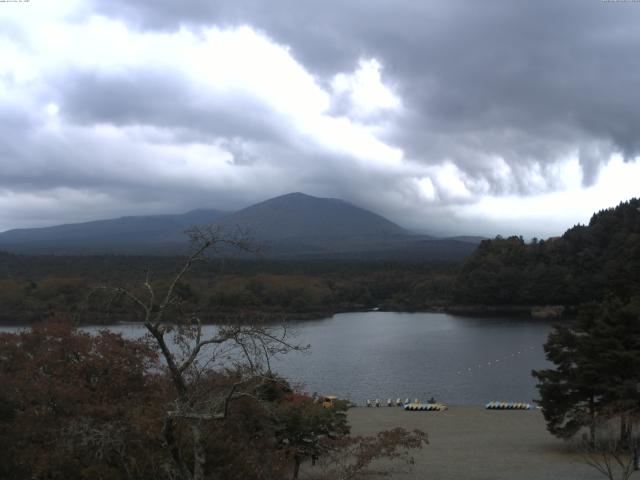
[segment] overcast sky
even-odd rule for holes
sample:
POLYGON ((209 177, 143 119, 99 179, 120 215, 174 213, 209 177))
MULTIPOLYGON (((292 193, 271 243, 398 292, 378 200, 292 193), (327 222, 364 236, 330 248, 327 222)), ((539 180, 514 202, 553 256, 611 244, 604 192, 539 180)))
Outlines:
POLYGON ((574 224, 587 222, 592 212, 640 195, 640 2, 592 0, 322 0, 137 0, 0 2, 0 230, 138 214, 177 213, 196 208, 237 209, 279 194, 297 191, 319 196, 337 197, 382 214, 405 227, 440 234, 519 234, 542 237, 559 234, 574 224))

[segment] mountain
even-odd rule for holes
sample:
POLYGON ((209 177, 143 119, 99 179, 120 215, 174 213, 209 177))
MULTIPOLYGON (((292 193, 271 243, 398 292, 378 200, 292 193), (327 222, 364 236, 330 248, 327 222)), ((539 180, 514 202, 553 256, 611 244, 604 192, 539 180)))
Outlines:
POLYGON ((265 240, 310 239, 317 238, 330 239, 328 238, 371 237, 401 235, 410 234, 406 230, 379 215, 338 199, 315 197, 301 193, 291 193, 267 200, 248 207, 220 219, 215 223, 228 227, 240 225, 249 227, 258 238, 265 240))
POLYGON ((379 215, 341 200, 330 198, 320 198, 300 193, 291 193, 261 202, 219 219, 216 224, 228 231, 237 228, 246 229, 260 244, 266 255, 281 258, 293 258, 374 259, 400 259, 417 258, 440 261, 456 261, 471 253, 476 246, 468 242, 445 239, 435 239, 429 236, 412 233, 379 215))
POLYGON ((266 252, 278 256, 322 255, 387 249, 389 244, 408 237, 413 237, 411 233, 381 216, 338 199, 315 197, 300 193, 291 193, 256 204, 224 217, 214 223, 228 230, 239 228, 246 229, 262 246, 266 252))
POLYGON ((130 217, 33 229, 12 230, 0 234, 0 249, 24 253, 178 253, 186 251, 187 241, 183 231, 193 224, 212 224, 228 231, 240 229, 247 231, 267 256, 282 258, 346 258, 379 259, 422 256, 428 259, 448 261, 459 259, 469 254, 476 247, 470 242, 451 239, 437 239, 424 235, 416 235, 377 214, 338 199, 313 197, 302 193, 292 193, 261 202, 233 213, 225 213, 214 210, 197 210, 181 215, 163 215, 140 217, 130 217))
POLYGON ((54 226, 49 227, 11 230, 0 234, 0 248, 9 251, 36 253, 97 253, 112 252, 116 253, 149 251, 154 253, 174 251, 185 244, 184 230, 195 224, 210 224, 226 214, 216 210, 194 210, 184 214, 176 215, 126 216, 120 218, 54 226))

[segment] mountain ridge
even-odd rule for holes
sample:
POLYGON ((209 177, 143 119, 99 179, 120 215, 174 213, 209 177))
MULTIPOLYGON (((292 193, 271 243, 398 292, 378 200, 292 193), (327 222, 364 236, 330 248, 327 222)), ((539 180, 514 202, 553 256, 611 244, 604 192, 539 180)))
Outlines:
POLYGON ((71 251, 78 249, 107 248, 111 246, 117 250, 123 247, 150 244, 184 242, 183 230, 194 224, 203 223, 211 223, 227 213, 211 209, 197 209, 181 214, 166 214, 143 216, 123 216, 117 218, 56 225, 47 227, 15 229, 0 233, 0 248, 9 246, 9 250, 47 250, 49 246, 57 250, 67 248, 71 251))
POLYGON ((234 212, 226 212, 210 209, 199 209, 176 215, 124 216, 118 218, 29 229, 18 229, 0 233, 0 248, 14 253, 66 254, 139 253, 170 254, 187 252, 188 240, 183 231, 193 225, 209 224, 228 230, 239 228, 247 230, 263 248, 267 256, 296 258, 301 257, 388 257, 425 254, 436 259, 442 251, 445 260, 462 258, 471 252, 476 245, 454 239, 439 239, 413 233, 378 214, 339 199, 315 197, 298 191, 262 201, 234 212))

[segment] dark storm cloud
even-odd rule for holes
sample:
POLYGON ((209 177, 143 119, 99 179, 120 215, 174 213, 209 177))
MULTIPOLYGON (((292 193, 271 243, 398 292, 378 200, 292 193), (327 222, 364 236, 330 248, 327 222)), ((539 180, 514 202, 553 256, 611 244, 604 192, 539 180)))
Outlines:
POLYGON ((468 226, 457 214, 494 197, 501 201, 569 189, 566 174, 580 176, 576 166, 562 171, 562 161, 578 158, 584 185, 598 184, 601 167, 616 152, 630 162, 640 151, 640 55, 640 4, 594 0, 450 0, 327 0, 323 2, 292 0, 100 0, 80 5, 70 3, 65 14, 47 13, 56 25, 13 19, 0 19, 0 40, 5 41, 0 72, 0 194, 0 229, 21 225, 19 218, 38 218, 39 223, 56 223, 122 214, 176 212, 196 207, 235 209, 291 190, 342 198, 379 212, 408 227, 474 232, 491 215, 481 211, 468 226), (402 108, 368 108, 352 95, 360 86, 355 72, 374 57, 382 66, 382 83, 399 98, 402 108), (336 87, 336 74, 346 82, 347 88, 336 87))
POLYGON ((267 107, 256 100, 240 95, 220 95, 208 97, 193 87, 188 79, 179 77, 175 72, 138 69, 120 73, 109 73, 86 71, 67 72, 57 82, 60 93, 60 105, 69 121, 79 124, 105 123, 118 126, 137 125, 149 125, 176 130, 176 139, 186 141, 206 141, 221 137, 235 138, 239 137, 261 142, 272 141, 282 141, 286 126, 267 107))
MULTIPOLYGON (((141 29, 175 30, 182 25, 198 26, 250 24, 290 47, 294 57, 327 82, 336 72, 352 70, 359 57, 376 57, 384 66, 384 78, 393 81, 407 111, 389 140, 402 147, 409 158, 428 165, 450 159, 471 178, 487 180, 492 193, 516 192, 533 193, 539 188, 517 181, 509 185, 494 181, 491 169, 483 159, 500 158, 515 170, 541 168, 579 152, 585 185, 592 183, 611 152, 618 152, 629 160, 640 154, 640 88, 640 56, 636 54, 640 41, 640 7, 634 3, 569 0, 467 2, 413 1, 349 1, 301 2, 296 0, 274 1, 140 1, 135 4, 116 0, 95 5, 100 12, 120 18, 141 29)), ((548 190, 555 188, 553 177, 549 177, 548 190)))

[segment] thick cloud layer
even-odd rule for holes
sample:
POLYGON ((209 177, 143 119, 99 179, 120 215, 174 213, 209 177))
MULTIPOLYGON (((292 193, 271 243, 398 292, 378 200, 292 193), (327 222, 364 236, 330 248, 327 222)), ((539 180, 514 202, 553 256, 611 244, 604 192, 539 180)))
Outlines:
POLYGON ((66 1, 52 7, 35 3, 2 5, 0 20, 0 229, 88 219, 121 214, 175 212, 197 207, 232 209, 288 191, 340 197, 389 216, 403 226, 438 233, 516 233, 550 235, 587 218, 591 212, 637 194, 640 147, 640 60, 640 3, 564 0, 471 2, 350 0, 325 2, 224 0, 216 1, 115 0, 93 3, 66 1))

